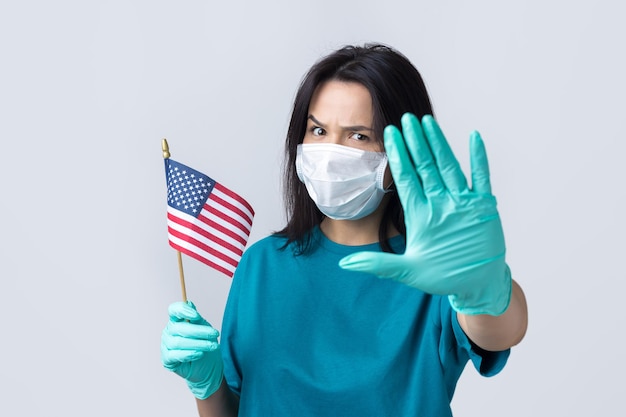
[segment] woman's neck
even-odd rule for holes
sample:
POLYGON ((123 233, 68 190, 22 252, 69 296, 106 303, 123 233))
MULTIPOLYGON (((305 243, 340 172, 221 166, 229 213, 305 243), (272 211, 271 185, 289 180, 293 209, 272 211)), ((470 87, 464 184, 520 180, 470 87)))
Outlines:
POLYGON ((333 242, 349 246, 355 246, 368 244, 378 242, 378 223, 372 224, 365 219, 353 220, 334 220, 326 217, 320 224, 320 228, 324 235, 333 242))
MULTIPOLYGON (((327 238, 336 243, 351 246, 356 246, 369 244, 379 242, 379 228, 382 217, 382 212, 377 211, 364 218, 356 220, 335 220, 327 217, 323 219, 320 225, 321 230, 327 238)), ((394 226, 390 224, 388 230, 388 238, 396 235, 400 233, 394 226)))

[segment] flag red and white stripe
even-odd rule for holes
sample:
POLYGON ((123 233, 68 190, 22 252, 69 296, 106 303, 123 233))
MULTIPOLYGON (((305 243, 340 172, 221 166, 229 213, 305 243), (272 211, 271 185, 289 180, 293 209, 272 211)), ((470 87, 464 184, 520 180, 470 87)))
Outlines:
POLYGON ((168 198, 167 219, 169 244, 175 249, 206 264, 230 277, 232 277, 245 248, 251 229, 255 211, 248 202, 236 193, 201 173, 170 159, 166 159, 166 173, 168 185, 168 198))

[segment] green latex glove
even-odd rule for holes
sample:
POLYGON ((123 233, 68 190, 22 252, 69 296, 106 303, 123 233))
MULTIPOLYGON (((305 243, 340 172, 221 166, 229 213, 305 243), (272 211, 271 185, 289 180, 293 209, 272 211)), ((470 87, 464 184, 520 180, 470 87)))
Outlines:
POLYGON ((221 384, 223 377, 223 362, 217 338, 219 334, 197 311, 194 304, 190 302, 175 302, 169 306, 170 320, 162 333, 161 344, 161 358, 164 368, 174 372, 186 380, 191 391, 198 399, 205 399, 217 391, 221 384))
POLYGON ((339 265, 346 269, 372 273, 381 278, 393 279, 431 294, 448 295, 452 307, 459 313, 500 315, 508 308, 511 291, 511 278, 509 269, 505 262, 505 242, 495 198, 491 193, 488 162, 483 142, 478 132, 473 132, 470 137, 470 153, 473 188, 469 188, 465 177, 439 126, 432 116, 424 116, 421 124, 415 116, 407 113, 402 118, 402 133, 394 126, 388 126, 384 132, 384 141, 391 171, 405 215, 406 235, 406 249, 404 254, 361 252, 343 258, 339 265))

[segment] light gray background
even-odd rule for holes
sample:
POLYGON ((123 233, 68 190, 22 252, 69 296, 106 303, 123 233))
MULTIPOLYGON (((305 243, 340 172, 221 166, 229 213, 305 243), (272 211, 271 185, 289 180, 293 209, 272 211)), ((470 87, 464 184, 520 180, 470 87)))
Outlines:
MULTIPOLYGON (((195 404, 183 381, 161 367, 159 355, 160 332, 166 323, 168 304, 181 298, 175 252, 166 244, 165 183, 160 145, 166 136, 174 158, 205 172, 245 196, 256 210, 252 242, 283 226, 279 179, 283 142, 293 96, 302 75, 319 56, 347 43, 382 41, 404 52, 423 74, 439 119, 463 166, 467 168, 467 137, 473 128, 482 132, 490 156, 494 188, 505 227, 509 263, 526 292, 530 309, 530 327, 524 342, 514 349, 507 368, 495 378, 480 378, 469 366, 460 381, 452 406, 457 416, 618 415, 624 399, 623 315, 624 283, 624 146, 626 81, 624 7, 618 1, 403 1, 227 2, 153 1, 13 1, 0 5, 0 125, 1 145, 0 338, 0 416, 152 416, 195 415, 195 404)), ((188 295, 218 329, 231 280, 187 257, 185 264, 188 295)))

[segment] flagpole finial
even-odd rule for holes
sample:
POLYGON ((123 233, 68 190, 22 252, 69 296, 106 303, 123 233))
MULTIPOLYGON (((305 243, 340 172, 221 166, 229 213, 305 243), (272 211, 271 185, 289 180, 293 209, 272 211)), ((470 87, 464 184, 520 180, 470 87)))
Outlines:
POLYGON ((170 158, 170 156, 169 147, 166 139, 164 137, 162 140, 162 144, 163 158, 166 159, 170 158))

